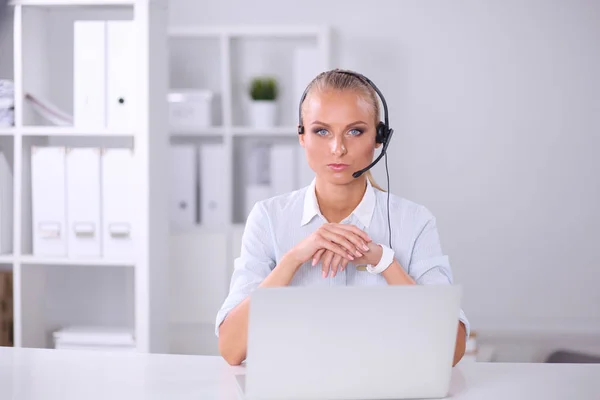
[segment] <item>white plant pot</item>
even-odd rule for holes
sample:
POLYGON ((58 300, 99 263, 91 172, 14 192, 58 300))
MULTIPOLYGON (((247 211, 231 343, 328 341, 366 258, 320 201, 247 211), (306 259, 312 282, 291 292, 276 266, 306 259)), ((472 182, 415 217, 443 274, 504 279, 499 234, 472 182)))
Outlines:
POLYGON ((272 127, 276 125, 277 107, 276 108, 277 103, 275 101, 257 100, 252 100, 250 110, 251 123, 253 127, 260 128, 267 128, 272 127))

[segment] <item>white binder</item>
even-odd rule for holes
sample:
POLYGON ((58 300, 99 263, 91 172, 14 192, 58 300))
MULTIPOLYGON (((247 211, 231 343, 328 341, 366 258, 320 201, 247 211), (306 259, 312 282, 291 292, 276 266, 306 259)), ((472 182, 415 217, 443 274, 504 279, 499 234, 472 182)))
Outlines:
POLYGON ((74 21, 74 97, 74 125, 78 127, 86 127, 131 130, 131 123, 132 97, 135 74, 136 49, 134 45, 133 21, 116 20, 114 21, 74 21))
POLYGON ((106 98, 107 116, 107 128, 128 130, 132 129, 131 123, 132 101, 131 95, 135 79, 134 72, 136 58, 135 53, 137 50, 133 44, 135 37, 132 29, 133 25, 132 21, 107 21, 107 52, 106 56, 107 90, 106 98))
POLYGON ((298 143, 294 145, 274 144, 271 146, 270 157, 270 168, 272 195, 278 195, 290 192, 298 188, 297 185, 296 172, 297 168, 295 163, 296 157, 296 147, 299 147, 298 143))
POLYGON ((32 214, 33 255, 54 256, 67 256, 67 237, 65 231, 66 216, 65 159, 65 147, 39 147, 33 146, 31 152, 32 214))
POLYGON ((13 234, 12 228, 13 226, 13 178, 10 165, 4 153, 4 149, 0 149, 0 232, 0 254, 12 254, 13 234))
POLYGON ((297 153, 296 161, 298 166, 297 171, 297 175, 298 183, 299 187, 309 186, 310 184, 315 177, 314 171, 310 167, 306 158, 305 150, 302 146, 298 146, 297 153))
POLYGON ((203 226, 218 227, 222 227, 228 223, 227 218, 227 204, 226 193, 223 187, 223 177, 226 176, 225 157, 225 149, 223 144, 208 143, 200 146, 199 166, 200 170, 200 222, 203 226))
POLYGON ((74 52, 73 56, 74 62, 73 68, 74 102, 74 117, 73 124, 77 127, 104 127, 106 123, 106 73, 105 69, 106 61, 106 25, 104 21, 74 21, 74 52))
POLYGON ((172 145, 170 148, 170 183, 171 187, 170 194, 170 218, 172 226, 177 229, 186 229, 194 226, 196 222, 197 210, 196 192, 197 186, 196 149, 193 145, 172 145))
POLYGON ((102 249, 103 257, 109 259, 132 259, 136 234, 133 221, 134 205, 132 197, 133 177, 133 152, 129 149, 110 148, 103 151, 101 159, 102 175, 101 185, 102 199, 102 249))
POLYGON ((101 218, 100 199, 100 148, 73 148, 66 151, 67 218, 68 253, 69 257, 101 257, 101 237, 100 224, 101 218))

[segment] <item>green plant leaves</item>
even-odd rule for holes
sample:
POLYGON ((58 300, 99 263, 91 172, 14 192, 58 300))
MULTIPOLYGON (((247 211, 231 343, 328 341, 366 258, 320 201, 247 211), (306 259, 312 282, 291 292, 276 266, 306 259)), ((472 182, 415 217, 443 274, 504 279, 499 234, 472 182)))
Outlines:
POLYGON ((267 100, 272 101, 276 99, 278 94, 278 87, 275 78, 269 77, 256 77, 251 81, 250 88, 250 95, 253 100, 267 100))

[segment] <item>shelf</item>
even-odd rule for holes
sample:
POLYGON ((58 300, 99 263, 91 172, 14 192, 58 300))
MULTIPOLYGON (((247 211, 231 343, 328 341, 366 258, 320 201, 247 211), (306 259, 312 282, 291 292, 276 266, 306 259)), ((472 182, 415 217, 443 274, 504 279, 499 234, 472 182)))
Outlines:
POLYGON ((33 6, 81 6, 93 6, 97 7, 110 6, 132 6, 139 2, 138 0, 11 0, 10 5, 33 6))
POLYGON ((60 137, 90 137, 94 136, 103 137, 114 137, 133 138, 133 132, 128 132, 101 128, 101 129, 80 128, 70 127, 48 126, 28 126, 19 129, 22 133, 23 136, 37 136, 60 137))
POLYGON ((241 127, 233 127, 232 132, 234 136, 239 136, 243 137, 248 136, 276 136, 291 137, 295 137, 297 133, 297 126, 275 126, 277 127, 267 128, 241 127))
POLYGON ((224 135, 224 128, 215 126, 216 127, 197 128, 171 129, 171 137, 197 137, 216 136, 220 136, 224 135))
POLYGON ((81 258, 46 257, 40 256, 21 256, 19 260, 21 264, 34 265, 57 265, 66 266, 68 265, 77 266, 120 267, 134 267, 135 262, 131 260, 109 260, 105 259, 81 258))
POLYGON ((0 127, 0 136, 14 136, 16 133, 17 132, 15 128, 13 127, 0 127))
POLYGON ((12 255, 8 254, 0 254, 0 264, 14 263, 14 258, 12 255))
POLYGON ((240 26, 237 25, 233 26, 174 26, 170 28, 168 33, 170 37, 206 37, 225 36, 234 37, 238 36, 249 37, 290 37, 317 36, 324 33, 324 28, 319 26, 314 26, 308 25, 304 26, 290 26, 286 25, 278 26, 252 26, 254 25, 240 26))

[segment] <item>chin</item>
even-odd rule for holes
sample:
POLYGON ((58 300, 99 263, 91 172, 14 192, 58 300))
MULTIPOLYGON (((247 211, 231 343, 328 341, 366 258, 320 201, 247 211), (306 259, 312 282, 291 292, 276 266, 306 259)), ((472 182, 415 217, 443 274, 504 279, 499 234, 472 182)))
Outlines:
POLYGON ((356 180, 352 175, 355 171, 353 169, 348 171, 338 172, 334 172, 328 171, 325 175, 326 179, 330 182, 334 184, 340 184, 342 185, 349 184, 356 180))

